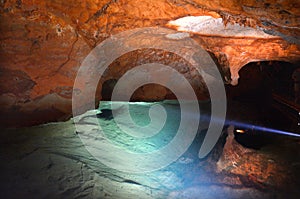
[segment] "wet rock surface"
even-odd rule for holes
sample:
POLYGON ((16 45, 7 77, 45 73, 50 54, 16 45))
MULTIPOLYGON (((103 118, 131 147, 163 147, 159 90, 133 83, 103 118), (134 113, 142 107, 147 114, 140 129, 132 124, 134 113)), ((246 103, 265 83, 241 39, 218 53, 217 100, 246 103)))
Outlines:
MULTIPOLYGON (((97 160, 87 151, 74 127, 73 120, 69 121, 19 129, 2 129, 0 134, 1 162, 0 166, 1 178, 1 197, 6 198, 144 198, 260 198, 299 198, 299 167, 300 163, 299 144, 299 139, 279 136, 272 136, 273 142, 259 150, 247 149, 236 142, 232 133, 232 129, 225 130, 222 136, 213 151, 203 160, 198 159, 198 152, 206 130, 199 132, 189 149, 176 161, 165 168, 153 172, 138 174, 123 173, 107 167, 97 160)), ((110 129, 111 138, 125 146, 129 144, 123 136, 119 139, 114 138, 113 121, 102 117, 96 118, 105 128, 110 129)), ((91 130, 96 119, 92 117, 85 117, 82 121, 82 125, 91 130)), ((156 147, 152 143, 151 147, 156 147)), ((141 145, 146 147, 150 145, 141 145)))

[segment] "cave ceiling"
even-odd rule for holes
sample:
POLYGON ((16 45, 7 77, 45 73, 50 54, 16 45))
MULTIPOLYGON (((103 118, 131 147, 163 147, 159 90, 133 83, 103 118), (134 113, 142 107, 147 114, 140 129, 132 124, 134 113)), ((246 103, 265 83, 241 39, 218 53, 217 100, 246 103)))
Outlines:
POLYGON ((1 106, 8 111, 15 110, 27 113, 34 111, 44 111, 52 113, 52 117, 63 117, 71 112, 72 87, 79 67, 83 60, 95 46, 112 35, 135 28, 159 26, 190 33, 190 36, 215 57, 223 73, 225 82, 234 85, 238 84, 239 70, 245 65, 250 62, 274 60, 296 63, 300 58, 300 22, 300 2, 296 0, 287 0, 283 1, 269 0, 163 0, 88 0, 84 1, 66 0, 13 0, 0 0, 0 40, 1 44, 0 53, 1 106))

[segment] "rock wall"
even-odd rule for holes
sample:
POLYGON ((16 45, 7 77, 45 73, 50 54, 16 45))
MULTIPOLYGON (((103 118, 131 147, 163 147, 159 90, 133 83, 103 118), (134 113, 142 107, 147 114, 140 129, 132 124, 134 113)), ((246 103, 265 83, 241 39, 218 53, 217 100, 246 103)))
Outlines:
MULTIPOLYGON (((77 71, 84 58, 99 43, 114 34, 127 30, 142 27, 162 26, 166 28, 168 21, 187 16, 196 16, 207 15, 223 19, 224 24, 231 23, 237 23, 243 26, 259 27, 266 32, 276 36, 271 38, 251 38, 243 37, 235 38, 212 35, 195 34, 191 35, 199 44, 214 56, 224 74, 224 79, 229 83, 236 85, 239 77, 238 71, 246 64, 252 61, 267 60, 281 60, 295 62, 300 58, 299 41, 299 11, 300 3, 296 0, 289 0, 282 2, 276 2, 272 0, 258 1, 252 0, 248 1, 228 0, 221 1, 191 0, 88 0, 83 2, 72 0, 43 0, 39 1, 31 0, 1 0, 0 5, 0 76, 1 88, 0 93, 1 125, 20 126, 37 124, 52 121, 63 120, 71 116, 71 104, 72 90, 77 71)), ((147 91, 147 87, 136 93, 135 99, 151 100, 152 98, 157 100, 172 96, 170 92, 160 87, 156 88, 158 92, 153 92, 153 95, 162 94, 154 97, 147 91)), ((207 93, 199 78, 187 73, 186 77, 191 81, 200 98, 205 98, 207 93)), ((147 60, 147 52, 142 52, 139 60, 132 61, 132 54, 121 58, 126 63, 117 67, 129 68, 147 60)), ((170 60, 161 62, 172 62, 175 67, 183 69, 187 67, 180 59, 174 58, 170 60)), ((115 71, 109 78, 118 78, 119 74, 115 71)), ((158 55, 162 52, 156 52, 156 56, 164 60, 164 56, 158 55)), ((97 95, 98 99, 101 100, 101 95, 97 95)), ((99 83, 102 84, 105 79, 99 83)))

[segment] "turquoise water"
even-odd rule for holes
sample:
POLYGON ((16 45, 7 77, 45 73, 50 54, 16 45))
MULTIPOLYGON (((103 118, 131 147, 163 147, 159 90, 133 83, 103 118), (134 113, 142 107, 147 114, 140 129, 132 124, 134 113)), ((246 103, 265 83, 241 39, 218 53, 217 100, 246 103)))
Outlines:
MULTIPOLYGON (((167 114, 166 122, 162 129, 155 135, 151 137, 147 138, 136 138, 122 131, 118 126, 113 118, 109 115, 111 108, 110 102, 101 102, 100 105, 99 110, 108 114, 106 114, 97 119, 102 129, 105 136, 112 142, 118 146, 130 151, 137 153, 148 153, 157 150, 166 145, 173 139, 177 132, 180 124, 181 114, 180 109, 180 105, 175 102, 169 103, 163 102, 149 103, 143 102, 133 103, 129 103, 129 109, 131 117, 135 124, 141 126, 145 126, 149 125, 150 121, 149 112, 150 107, 158 104, 164 107, 167 114)), ((121 111, 116 113, 118 117, 122 117, 123 112, 121 111)))

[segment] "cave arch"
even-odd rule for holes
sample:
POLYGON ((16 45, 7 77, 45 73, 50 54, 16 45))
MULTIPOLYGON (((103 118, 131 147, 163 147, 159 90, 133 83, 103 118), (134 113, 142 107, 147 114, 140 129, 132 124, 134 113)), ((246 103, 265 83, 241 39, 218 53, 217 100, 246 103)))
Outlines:
MULTIPOLYGON (((98 83, 96 99, 98 101, 111 101, 111 96, 114 86, 123 75, 130 70, 137 66, 142 64, 153 63, 158 63, 170 66, 176 70, 180 73, 189 81, 193 88, 196 94, 198 99, 203 100, 209 99, 209 95, 206 84, 201 76, 198 72, 194 70, 190 63, 178 55, 177 54, 160 49, 144 48, 146 49, 140 49, 129 52, 119 57, 112 62, 107 69, 104 74, 105 74, 98 83)), ((131 99, 133 101, 161 101, 167 99, 177 99, 173 92, 169 89, 161 85, 157 84, 144 84, 134 92, 131 99)))
MULTIPOLYGON (((261 62, 252 62, 245 65, 240 71, 240 77, 239 84, 235 86, 227 85, 227 95, 230 101, 228 110, 232 111, 238 102, 238 107, 243 107, 238 111, 237 111, 230 116, 242 123, 250 124, 250 125, 290 131, 297 123, 290 115, 288 116, 281 107, 285 109, 289 108, 281 105, 277 97, 283 97, 288 105, 293 105, 294 102, 293 97, 293 83, 292 74, 295 69, 298 68, 297 64, 281 61, 265 61, 261 62)), ((244 146, 250 148, 258 149, 274 141, 272 140, 273 136, 263 131, 250 129, 245 129, 243 133, 235 133, 235 137, 238 142, 244 146)))

